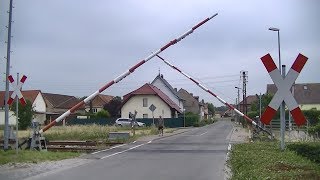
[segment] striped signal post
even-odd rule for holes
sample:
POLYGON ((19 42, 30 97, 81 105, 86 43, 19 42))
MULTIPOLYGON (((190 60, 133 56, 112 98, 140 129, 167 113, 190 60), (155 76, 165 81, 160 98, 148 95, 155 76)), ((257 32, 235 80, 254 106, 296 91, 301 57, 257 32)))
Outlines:
POLYGON ((196 25, 186 32, 180 36, 178 38, 174 39, 162 47, 158 50, 147 57, 116 78, 108 83, 92 94, 86 98, 81 102, 80 102, 74 106, 66 112, 50 123, 38 132, 41 134, 53 126, 58 122, 59 122, 67 117, 72 113, 73 113, 83 105, 86 104, 99 94, 114 84, 119 82, 130 74, 132 73, 139 67, 160 53, 165 50, 169 47, 175 44, 183 39, 192 33, 198 28, 210 20, 214 17, 218 15, 218 13, 217 13, 212 16, 207 18, 196 25))
POLYGON ((222 103, 226 105, 228 107, 233 110, 238 114, 243 117, 249 122, 258 128, 262 130, 272 136, 272 134, 268 131, 266 130, 262 127, 257 124, 257 123, 234 107, 215 94, 207 88, 201 84, 184 72, 182 71, 178 68, 167 61, 163 58, 161 56, 157 55, 158 59, 159 58, 166 64, 172 68, 179 72, 192 81, 196 84, 202 89, 212 95, 216 98, 222 103))
POLYGON ((276 66, 270 54, 267 54, 261 58, 261 59, 269 74, 272 80, 278 89, 276 93, 263 114, 260 120, 265 124, 269 124, 276 113, 279 107, 284 100, 287 105, 289 110, 294 119, 296 124, 299 126, 303 125, 306 121, 306 120, 299 106, 290 90, 291 87, 299 75, 304 66, 308 59, 308 58, 301 54, 298 55, 291 68, 285 77, 285 78, 282 77, 279 70, 276 66))
POLYGON ((17 86, 14 82, 14 80, 12 76, 10 76, 12 75, 8 76, 8 79, 11 84, 11 85, 14 89, 14 90, 7 102, 10 106, 13 102, 16 96, 18 97, 20 102, 22 105, 26 105, 26 102, 21 92, 21 90, 22 86, 27 78, 24 74, 23 76, 19 82, 18 81, 17 86))

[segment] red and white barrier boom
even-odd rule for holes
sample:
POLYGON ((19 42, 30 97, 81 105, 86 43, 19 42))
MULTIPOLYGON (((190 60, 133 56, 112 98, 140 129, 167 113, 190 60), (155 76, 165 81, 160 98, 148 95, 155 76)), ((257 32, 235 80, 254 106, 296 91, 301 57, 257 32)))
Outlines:
POLYGON ((169 66, 179 72, 192 81, 196 84, 202 89, 212 95, 216 98, 222 103, 229 107, 229 108, 233 110, 238 114, 243 117, 249 122, 255 126, 262 130, 270 135, 271 135, 271 133, 260 126, 250 118, 231 105, 215 94, 207 88, 201 84, 185 73, 179 69, 175 66, 170 63, 163 58, 158 55, 156 56, 159 58, 169 66))
POLYGON ((192 33, 199 27, 214 17, 218 15, 218 13, 217 13, 212 16, 208 18, 207 18, 196 25, 186 32, 176 39, 174 39, 158 50, 150 55, 146 58, 138 63, 122 74, 102 87, 98 90, 86 98, 81 102, 74 106, 66 112, 50 123, 38 132, 41 134, 50 128, 56 123, 64 119, 72 113, 74 113, 77 109, 83 105, 88 103, 89 102, 95 97, 106 89, 114 84, 119 82, 124 78, 135 71, 137 68, 157 55, 172 45, 173 45, 180 41, 190 34, 192 33))

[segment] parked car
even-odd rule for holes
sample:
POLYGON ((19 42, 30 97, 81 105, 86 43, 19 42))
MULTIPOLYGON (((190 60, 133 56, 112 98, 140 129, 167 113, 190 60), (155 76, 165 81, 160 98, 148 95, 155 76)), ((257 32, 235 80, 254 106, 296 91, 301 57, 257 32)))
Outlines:
MULTIPOLYGON (((130 118, 118 118, 115 122, 116 126, 131 126, 132 119, 130 118)), ((137 122, 136 120, 135 125, 139 127, 144 127, 145 125, 146 124, 138 121, 137 122)))

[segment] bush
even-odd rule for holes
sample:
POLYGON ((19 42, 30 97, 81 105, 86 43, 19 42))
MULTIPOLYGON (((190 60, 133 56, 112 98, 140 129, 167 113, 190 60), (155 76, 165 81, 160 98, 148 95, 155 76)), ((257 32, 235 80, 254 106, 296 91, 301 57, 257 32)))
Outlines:
POLYGON ((287 147, 291 150, 296 152, 297 154, 307 158, 312 161, 317 163, 320 164, 320 143, 295 143, 293 144, 288 144, 287 147))
POLYGON ((199 126, 199 115, 195 114, 194 114, 191 112, 187 112, 185 115, 185 123, 186 127, 193 126, 199 126))
POLYGON ((303 113, 309 121, 311 126, 315 125, 319 123, 320 123, 320 111, 315 110, 317 109, 312 109, 310 110, 304 110, 303 113))

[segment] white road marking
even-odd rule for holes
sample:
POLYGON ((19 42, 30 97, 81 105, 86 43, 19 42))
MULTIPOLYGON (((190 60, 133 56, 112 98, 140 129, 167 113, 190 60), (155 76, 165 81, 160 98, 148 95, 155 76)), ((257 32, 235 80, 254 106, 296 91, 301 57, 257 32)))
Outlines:
POLYGON ((90 154, 96 154, 102 152, 103 152, 116 148, 126 145, 128 144, 122 144, 120 145, 114 146, 111 148, 99 151, 97 151, 90 154))
POLYGON ((112 154, 102 157, 99 159, 104 159, 110 157, 120 154, 121 154, 130 150, 137 148, 141 146, 146 145, 146 143, 142 144, 141 144, 130 148, 126 150, 125 150, 112 154))
POLYGON ((208 133, 208 131, 205 132, 201 134, 191 135, 180 135, 183 136, 201 136, 208 133))
POLYGON ((201 136, 205 134, 209 132, 207 131, 203 133, 198 136, 201 136))
POLYGON ((149 141, 148 144, 152 142, 153 141, 149 141))
POLYGON ((134 141, 132 142, 133 144, 137 142, 138 141, 134 141))

